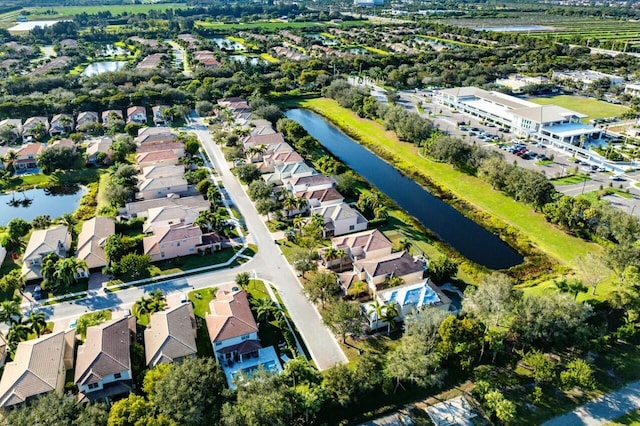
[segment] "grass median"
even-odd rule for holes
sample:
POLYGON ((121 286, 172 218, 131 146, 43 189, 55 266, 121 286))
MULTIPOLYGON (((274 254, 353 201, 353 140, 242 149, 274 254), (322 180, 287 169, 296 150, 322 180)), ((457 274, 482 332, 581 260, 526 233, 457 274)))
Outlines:
POLYGON ((603 249, 596 244, 568 235, 546 221, 542 214, 537 213, 529 206, 517 202, 505 195, 492 189, 489 184, 477 178, 455 170, 451 165, 434 161, 420 156, 415 145, 399 141, 395 133, 385 130, 383 126, 376 122, 360 118, 352 111, 342 107, 335 101, 327 98, 304 99, 298 102, 299 106, 312 110, 324 116, 344 131, 379 154, 401 171, 410 176, 418 173, 435 184, 449 190, 457 197, 477 209, 488 213, 513 228, 526 237, 537 247, 551 257, 568 266, 572 266, 575 258, 588 252, 599 252, 603 249))

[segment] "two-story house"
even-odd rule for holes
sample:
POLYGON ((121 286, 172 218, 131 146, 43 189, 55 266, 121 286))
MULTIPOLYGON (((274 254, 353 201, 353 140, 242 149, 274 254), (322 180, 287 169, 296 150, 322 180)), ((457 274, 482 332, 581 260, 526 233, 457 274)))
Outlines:
POLYGON ((84 128, 89 124, 98 123, 99 117, 98 113, 94 111, 82 111, 77 115, 76 120, 76 131, 80 130, 84 128))
POLYGON ((144 332, 146 363, 150 368, 162 363, 179 362, 186 358, 195 357, 197 353, 196 340, 196 322, 191 303, 182 303, 176 306, 152 314, 148 325, 144 332))
POLYGON ((51 392, 55 392, 59 395, 63 394, 67 369, 73 368, 74 335, 76 331, 58 332, 44 335, 36 339, 20 342, 17 347, 13 362, 6 363, 0 382, 0 407, 6 408, 27 402, 40 395, 51 392))
POLYGON ((166 125, 168 120, 169 120, 168 115, 170 111, 170 106, 165 105, 152 106, 153 121, 156 126, 162 126, 166 125))
POLYGON ((258 337, 258 327, 251 311, 246 292, 241 290, 229 291, 221 290, 216 294, 216 298, 210 302, 210 313, 206 317, 208 331, 216 360, 222 365, 242 361, 247 358, 258 357, 259 350, 262 346, 258 337))
MULTIPOLYGON (((426 268, 424 261, 414 258, 407 251, 393 253, 380 258, 357 260, 353 262, 354 272, 357 278, 366 283, 372 292, 377 292, 383 289, 389 279, 396 277, 401 279, 406 283, 414 283, 423 279, 426 268)), ((342 287, 346 290, 346 285, 342 282, 342 287)))
POLYGON ((143 232, 147 233, 157 231, 159 228, 176 224, 193 224, 201 211, 208 210, 206 207, 194 207, 175 205, 166 205, 149 209, 147 219, 143 225, 143 232))
POLYGON ((136 334, 136 317, 129 315, 120 319, 108 321, 98 325, 87 328, 85 343, 79 346, 76 359, 75 382, 82 397, 91 401, 117 395, 128 394, 132 388, 132 374, 130 352, 130 345, 135 342, 136 334))
POLYGON ((31 140, 30 137, 33 138, 36 129, 40 126, 43 130, 48 131, 49 129, 49 121, 47 117, 41 116, 34 116, 36 117, 31 117, 25 120, 24 124, 22 126, 22 133, 23 139, 27 140, 31 140))
POLYGON ((283 184, 290 192, 294 193, 327 189, 335 186, 335 181, 333 178, 320 174, 315 174, 315 175, 299 177, 289 178, 283 180, 283 184))
POLYGON ((73 128, 73 117, 69 114, 58 114, 53 116, 50 123, 49 132, 50 136, 55 136, 69 133, 73 128))
POLYGON ((344 202, 339 204, 333 204, 312 208, 310 214, 318 214, 323 217, 324 221, 323 237, 326 238, 361 231, 366 229, 368 225, 368 220, 359 212, 344 202))
POLYGON ((171 176, 167 177, 152 178, 140 181, 138 185, 139 191, 139 198, 146 199, 165 198, 170 194, 183 194, 187 192, 188 188, 188 182, 181 176, 171 176))
POLYGON ((198 247, 203 245, 201 229, 197 226, 185 224, 176 224, 157 228, 154 235, 143 238, 144 253, 150 256, 152 261, 157 261, 196 254, 198 247))
POLYGON ((22 273, 26 281, 41 279, 42 276, 40 271, 42 260, 47 254, 54 253, 60 257, 66 257, 67 253, 70 248, 72 239, 70 232, 66 226, 60 225, 44 230, 35 230, 32 234, 23 255, 22 273))
POLYGON ((147 124, 147 117, 146 108, 139 106, 132 106, 127 109, 127 123, 132 122, 143 124, 147 124))
POLYGON ((22 145, 16 152, 16 158, 13 162, 14 170, 19 173, 24 172, 38 170, 37 159, 38 155, 46 149, 44 145, 38 142, 30 142, 22 145))
POLYGON ((114 120, 123 120, 123 115, 122 110, 106 110, 101 113, 102 124, 106 127, 108 124, 114 120))
POLYGON ((88 163, 95 164, 102 162, 109 162, 110 160, 111 146, 113 142, 112 138, 108 137, 103 137, 99 138, 90 140, 85 152, 88 163))
POLYGON ((175 143, 177 139, 175 134, 171 132, 169 128, 159 127, 148 127, 139 129, 138 134, 134 141, 138 147, 146 145, 161 145, 171 143, 175 143))

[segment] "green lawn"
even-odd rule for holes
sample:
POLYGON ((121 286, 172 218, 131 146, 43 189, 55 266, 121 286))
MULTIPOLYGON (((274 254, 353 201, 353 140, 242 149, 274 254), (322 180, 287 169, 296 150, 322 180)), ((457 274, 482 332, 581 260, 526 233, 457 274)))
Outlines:
POLYGON ((188 271, 189 270, 207 266, 214 265, 226 262, 235 254, 235 250, 231 249, 225 249, 209 255, 193 255, 154 263, 150 269, 151 276, 165 275, 188 271))
POLYGON ((575 174, 566 176, 556 179, 549 179, 555 185, 568 185, 580 183, 590 180, 590 176, 582 174, 575 174))
POLYGON ((625 106, 617 105, 591 98, 581 96, 561 95, 558 96, 535 98, 529 100, 540 105, 547 105, 554 104, 589 116, 581 121, 586 122, 593 119, 606 118, 621 115, 629 109, 625 106))
POLYGON ((161 4, 141 4, 119 5, 71 6, 36 7, 25 8, 29 13, 28 20, 49 19, 56 19, 64 17, 71 17, 82 13, 93 14, 108 11, 113 15, 119 15, 126 11, 129 14, 142 13, 146 13, 152 10, 161 11, 169 9, 186 9, 192 7, 182 3, 163 3, 161 4))
POLYGON ((213 287, 193 291, 188 294, 188 299, 192 302, 195 315, 199 317, 204 318, 206 314, 210 313, 209 306, 210 301, 214 299, 217 289, 213 287))
POLYGON ((393 159, 393 165, 410 176, 418 172, 436 184, 450 190, 453 194, 481 211, 486 212, 517 230, 541 250, 565 265, 572 265, 574 257, 590 252, 599 252, 603 249, 597 245, 566 234, 547 222, 542 214, 534 212, 531 207, 517 202, 505 195, 491 189, 490 185, 479 179, 455 170, 451 165, 436 162, 420 156, 415 145, 399 141, 393 132, 386 131, 383 126, 373 121, 359 118, 355 113, 342 107, 334 100, 322 98, 300 100, 298 104, 322 114, 347 133, 353 136, 385 157, 393 159))

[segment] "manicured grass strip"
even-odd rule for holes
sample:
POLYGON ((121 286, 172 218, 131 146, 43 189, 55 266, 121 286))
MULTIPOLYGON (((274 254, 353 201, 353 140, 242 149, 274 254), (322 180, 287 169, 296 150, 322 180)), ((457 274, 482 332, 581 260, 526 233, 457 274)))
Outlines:
POLYGON ((455 40, 442 38, 438 37, 422 35, 418 35, 417 37, 428 40, 433 40, 441 43, 457 45, 467 47, 471 47, 487 49, 489 48, 486 46, 476 44, 468 43, 463 42, 455 40))
POLYGON ((267 62, 274 63, 278 63, 279 61, 279 60, 270 54, 266 53, 261 53, 260 56, 260 58, 267 61, 267 62))
POLYGON ((361 119, 353 112, 340 106, 336 101, 325 98, 299 100, 300 106, 313 110, 323 115, 345 131, 354 136, 366 145, 370 145, 394 159, 393 165, 409 175, 417 171, 438 185, 448 189, 456 196, 466 201, 479 210, 487 212, 516 229, 540 249, 552 257, 567 265, 571 265, 575 257, 590 252, 599 252, 603 249, 597 245, 566 234, 547 222, 542 215, 533 211, 531 207, 517 202, 505 195, 494 190, 482 180, 455 170, 450 165, 436 162, 420 156, 415 145, 399 141, 393 132, 386 131, 383 126, 370 120, 361 119))
POLYGON ((560 178, 549 180, 555 185, 568 185, 580 183, 590 180, 590 178, 588 175, 578 174, 574 174, 560 178))
POLYGON ((64 17, 71 17, 82 13, 93 14, 108 11, 114 15, 119 15, 126 11, 129 14, 142 13, 146 13, 152 10, 157 11, 164 11, 168 9, 187 9, 191 7, 185 4, 177 3, 164 3, 162 4, 140 4, 118 5, 75 6, 65 6, 43 7, 27 8, 31 14, 27 15, 29 21, 41 19, 54 19, 64 17))
POLYGON ((366 46, 362 46, 364 49, 375 54, 385 55, 389 55, 390 54, 386 51, 374 47, 366 46))
POLYGON ((621 115, 629 109, 625 106, 617 105, 591 98, 579 96, 563 95, 556 96, 530 99, 530 101, 540 105, 557 105, 589 116, 581 121, 585 123, 592 119, 605 118, 621 115))

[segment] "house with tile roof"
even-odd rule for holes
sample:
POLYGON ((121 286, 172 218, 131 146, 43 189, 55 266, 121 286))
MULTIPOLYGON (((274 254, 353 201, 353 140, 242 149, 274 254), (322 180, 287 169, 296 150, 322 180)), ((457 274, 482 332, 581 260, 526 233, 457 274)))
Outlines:
POLYGON ((125 204, 124 208, 119 210, 119 214, 130 218, 137 217, 149 217, 148 211, 153 208, 174 205, 179 206, 183 206, 200 209, 207 209, 210 207, 210 203, 201 195, 194 195, 196 196, 181 197, 173 196, 162 199, 155 199, 138 201, 125 204))
POLYGON ((42 276, 40 271, 42 260, 47 254, 54 253, 60 257, 66 257, 67 253, 71 246, 72 239, 71 234, 66 226, 61 225, 43 230, 36 230, 32 233, 23 255, 22 268, 22 273, 26 281, 41 279, 42 276))
POLYGON ((175 134, 172 133, 171 130, 165 127, 148 127, 139 129, 137 137, 134 140, 139 147, 145 145, 154 145, 170 143, 175 143, 177 139, 175 134))
POLYGON ((308 203, 311 208, 315 208, 344 203, 344 197, 336 188, 332 187, 324 189, 317 190, 300 192, 295 194, 296 197, 306 199, 308 203))
POLYGON ((108 321, 98 325, 87 328, 85 343, 79 346, 77 354, 74 380, 77 386, 82 399, 95 400, 123 394, 131 392, 132 386, 132 375, 130 353, 130 345, 135 342, 136 334, 136 317, 129 315, 120 319, 108 321))
POLYGON ((0 382, 0 407, 5 408, 24 403, 42 394, 53 392, 62 395, 65 383, 66 371, 73 367, 74 331, 60 331, 55 333, 48 334, 36 339, 20 342, 17 347, 16 353, 13 361, 6 364, 0 382))
POLYGON ((142 170, 141 179, 145 180, 150 179, 162 177, 183 176, 185 171, 184 166, 180 165, 161 165, 157 166, 153 166, 145 167, 142 170))
POLYGON ((284 136, 280 133, 272 133, 274 134, 251 135, 248 136, 243 139, 243 144, 245 149, 261 145, 271 145, 276 144, 285 143, 284 136))
POLYGON ((168 259, 196 254, 199 247, 203 245, 202 234, 200 227, 188 224, 172 224, 174 225, 162 226, 157 228, 154 235, 145 237, 143 240, 144 253, 150 256, 152 262, 168 259))
POLYGON ((343 202, 339 204, 332 204, 311 209, 311 215, 318 214, 323 217, 324 221, 323 237, 327 238, 365 230, 368 225, 368 221, 360 212, 343 202))
MULTIPOLYGON (((353 264, 353 272, 359 280, 366 282, 370 289, 374 292, 382 290, 387 280, 394 277, 399 277, 406 283, 414 283, 423 279, 426 268, 425 262, 421 259, 415 258, 405 251, 393 253, 380 258, 356 260, 353 264)), ((343 289, 347 286, 342 285, 343 289)))
POLYGON ((148 179, 140 181, 138 185, 139 190, 138 197, 144 199, 165 198, 170 194, 185 194, 188 190, 188 183, 183 176, 170 176, 166 177, 161 177, 148 179))
POLYGON ((76 122, 76 130, 80 130, 85 126, 89 124, 98 123, 99 117, 98 113, 94 111, 82 111, 77 115, 76 122))
POLYGON ((33 135, 35 130, 38 126, 42 125, 47 132, 49 129, 49 121, 47 117, 41 116, 34 116, 36 117, 31 117, 25 120, 24 124, 22 126, 22 133, 23 139, 33 135))
POLYGON ((314 176, 318 172, 303 161, 301 162, 288 164, 284 164, 276 166, 273 173, 267 174, 262 176, 265 182, 274 184, 275 185, 281 185, 285 179, 294 179, 300 177, 314 176))
POLYGON ((148 367, 153 367, 161 363, 179 362, 186 358, 195 357, 197 353, 196 340, 196 322, 191 303, 182 303, 174 307, 150 315, 150 321, 144 332, 146 363, 148 367))
POLYGON ((126 123, 133 122, 143 124, 147 124, 147 119, 146 108, 141 106, 133 106, 128 108, 127 107, 126 123))
POLYGON ((110 137, 101 137, 99 138, 90 140, 87 147, 85 151, 88 163, 95 164, 99 163, 99 158, 101 157, 100 153, 104 153, 105 157, 105 161, 108 161, 111 150, 111 146, 113 143, 113 139, 110 137))
POLYGON ((283 184, 288 190, 294 193, 327 189, 335 186, 335 181, 333 178, 320 174, 315 174, 315 175, 291 178, 284 179, 283 184))
POLYGON ((176 224, 193 224, 199 215, 200 212, 209 209, 206 207, 198 207, 194 208, 186 206, 172 205, 169 205, 148 209, 148 216, 143 225, 143 232, 150 233, 157 231, 159 228, 176 224))
POLYGON ((176 155, 180 157, 184 156, 184 144, 177 142, 163 142, 156 144, 146 144, 136 147, 136 153, 139 154, 157 151, 164 151, 168 150, 173 151, 176 155))
POLYGON ((22 128, 22 119, 5 119, 0 121, 0 129, 7 127, 12 131, 15 137, 14 137, 12 142, 18 139, 22 134, 23 129, 22 128))
POLYGON ((344 250, 346 254, 353 260, 372 259, 380 258, 391 255, 393 245, 382 232, 376 229, 365 231, 342 236, 334 237, 331 242, 334 248, 344 250))
POLYGON ((97 271, 104 267, 108 264, 108 258, 104 250, 105 243, 108 237, 115 234, 115 223, 113 219, 108 217, 95 217, 83 223, 82 229, 78 237, 76 256, 79 260, 84 260, 87 264, 88 271, 82 271, 81 276, 88 277, 89 272, 97 271))
POLYGON ((74 123, 73 116, 69 114, 57 114, 52 117, 50 124, 49 131, 50 136, 54 136, 68 133, 72 131, 74 123))
POLYGON ((46 149, 45 145, 38 142, 30 142, 22 145, 16 152, 16 158, 13 162, 14 170, 19 173, 38 169, 37 160, 38 155, 46 149))
POLYGON ((258 337, 258 327, 251 311, 246 292, 239 290, 232 291, 221 290, 216 294, 216 298, 211 301, 209 306, 211 313, 206 315, 206 322, 215 357, 218 362, 222 364, 226 362, 241 362, 243 358, 255 357, 262 346, 258 337))
POLYGON ((101 117, 102 123, 105 128, 109 123, 110 121, 117 120, 124 120, 123 114, 122 110, 106 110, 101 113, 101 117))
POLYGON ((135 159, 136 163, 142 168, 157 165, 176 165, 180 163, 180 156, 171 150, 161 150, 159 151, 154 151, 136 154, 135 159))

